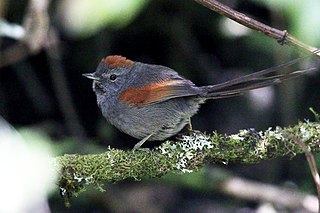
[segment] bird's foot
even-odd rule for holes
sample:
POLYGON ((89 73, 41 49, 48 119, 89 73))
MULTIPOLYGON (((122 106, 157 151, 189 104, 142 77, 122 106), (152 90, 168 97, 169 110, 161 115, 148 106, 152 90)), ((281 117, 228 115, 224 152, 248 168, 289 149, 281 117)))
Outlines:
MULTIPOLYGON (((135 145, 132 150, 133 151, 138 149, 142 149, 141 147, 153 134, 154 133, 151 134, 147 136, 141 140, 136 144, 135 145)), ((151 150, 147 148, 142 148, 145 149, 151 150)))

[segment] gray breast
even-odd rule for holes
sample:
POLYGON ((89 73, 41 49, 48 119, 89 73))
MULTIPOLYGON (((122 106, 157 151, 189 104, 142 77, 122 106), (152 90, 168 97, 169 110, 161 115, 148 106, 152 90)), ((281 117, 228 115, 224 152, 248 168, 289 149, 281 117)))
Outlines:
POLYGON ((186 98, 177 98, 155 104, 142 107, 129 107, 119 102, 119 104, 111 106, 108 104, 108 110, 104 110, 103 113, 107 120, 113 125, 123 132, 136 138, 141 139, 153 133, 149 140, 164 140, 178 133, 188 122, 190 117, 192 117, 197 111, 199 107, 199 101, 193 97, 186 98))

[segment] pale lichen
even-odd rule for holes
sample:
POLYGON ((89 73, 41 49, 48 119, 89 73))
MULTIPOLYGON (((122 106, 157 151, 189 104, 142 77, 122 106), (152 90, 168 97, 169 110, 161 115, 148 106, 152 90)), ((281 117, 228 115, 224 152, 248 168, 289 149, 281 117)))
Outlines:
POLYGON ((269 127, 265 132, 264 137, 267 138, 274 138, 278 140, 280 140, 284 139, 283 134, 282 136, 283 132, 283 129, 281 127, 277 126, 274 131, 272 128, 273 127, 269 127))
POLYGON ((265 131, 257 131, 253 129, 240 130, 238 134, 229 135, 214 132, 210 135, 195 131, 179 138, 175 141, 167 141, 161 144, 160 147, 147 151, 143 150, 127 151, 115 149, 109 147, 103 154, 81 155, 66 155, 58 157, 53 161, 53 165, 60 174, 59 186, 62 194, 65 198, 76 195, 84 190, 87 184, 91 184, 102 191, 102 181, 115 182, 130 178, 136 180, 140 180, 147 177, 149 178, 160 177, 170 172, 177 173, 188 173, 203 167, 207 162, 225 164, 232 162, 243 163, 257 163, 263 160, 272 159, 286 156, 290 158, 304 151, 292 140, 293 136, 300 138, 311 151, 320 152, 320 124, 313 122, 299 122, 296 126, 284 128, 269 128, 265 131))
POLYGON ((188 173, 193 171, 190 168, 190 163, 193 159, 198 157, 199 152, 203 151, 206 149, 212 149, 213 145, 210 140, 210 136, 197 132, 191 132, 191 135, 184 135, 180 138, 179 138, 177 143, 173 143, 168 141, 163 143, 163 144, 155 150, 161 151, 159 152, 169 158, 173 158, 175 163, 172 166, 183 173, 189 172, 188 173))
POLYGON ((301 136, 303 140, 309 140, 312 136, 312 132, 307 130, 305 126, 301 126, 300 129, 301 136))

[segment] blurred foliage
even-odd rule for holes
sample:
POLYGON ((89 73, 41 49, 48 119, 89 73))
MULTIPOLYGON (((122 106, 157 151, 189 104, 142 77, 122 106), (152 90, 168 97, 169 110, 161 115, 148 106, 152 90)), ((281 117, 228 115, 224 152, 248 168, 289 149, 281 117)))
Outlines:
POLYGON ((280 16, 282 14, 289 24, 288 30, 294 35, 298 38, 303 40, 303 41, 312 45, 319 46, 320 42, 318 38, 320 37, 320 29, 319 25, 320 15, 319 11, 320 5, 320 1, 314 0, 307 0, 303 1, 295 0, 294 1, 290 0, 250 0, 264 5, 265 5, 271 9, 275 15, 280 12, 280 16))
POLYGON ((60 9, 64 20, 63 24, 66 30, 74 36, 77 37, 86 37, 91 36, 100 31, 105 27, 110 26, 116 29, 122 28, 131 22, 138 14, 143 8, 143 6, 150 0, 120 0, 122 1, 114 0, 80 0, 82 1, 74 0, 66 0, 61 2, 60 9))
POLYGON ((54 153, 54 155, 58 154, 59 153, 55 152, 53 147, 54 143, 50 137, 47 134, 39 132, 32 128, 21 128, 20 130, 19 128, 19 133, 22 137, 24 140, 29 146, 40 147, 45 150, 48 150, 43 152, 47 153, 54 153))

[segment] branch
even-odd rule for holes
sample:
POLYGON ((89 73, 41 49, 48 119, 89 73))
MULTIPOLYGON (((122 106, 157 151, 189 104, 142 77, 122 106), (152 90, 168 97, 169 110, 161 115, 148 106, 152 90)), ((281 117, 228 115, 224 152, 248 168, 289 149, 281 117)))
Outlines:
MULTIPOLYGON (((293 45, 294 46, 313 53, 318 49, 314 47, 309 45, 308 45, 297 39, 288 33, 287 30, 281 30, 271 27, 256 20, 251 18, 244 14, 234 10, 231 8, 215 0, 193 0, 198 3, 218 13, 223 16, 227 17, 251 29, 256 31, 261 32, 270 37, 277 40, 281 44, 293 45)), ((315 55, 320 56, 319 51, 315 55)))
POLYGON ((10 65, 22 60, 31 55, 39 53, 46 44, 47 40, 47 35, 50 27, 49 22, 48 7, 51 0, 29 0, 29 4, 23 21, 23 28, 25 31, 24 36, 18 40, 18 42, 12 47, 10 47, 1 52, 0 63, 0 68, 10 65))
POLYGON ((20 38, 16 44, 12 47, 7 48, 2 54, 0 51, 0 68, 16 63, 29 56, 37 53, 42 50, 46 51, 49 64, 50 72, 53 83, 54 92, 57 98, 68 129, 72 136, 76 138, 81 142, 85 141, 86 136, 82 125, 81 124, 73 103, 72 98, 65 75, 65 71, 62 65, 60 42, 55 28, 51 25, 48 12, 49 8, 50 0, 29 0, 29 4, 23 22, 23 27, 25 31, 24 36, 20 38))
MULTIPOLYGON (((299 139, 301 138, 296 137, 291 139, 301 147, 304 152, 309 165, 310 170, 312 174, 317 191, 318 199, 320 201, 320 182, 318 170, 316 164, 316 162, 313 155, 312 154, 308 149, 308 147, 299 139)), ((320 203, 319 201, 318 204, 318 212, 320 213, 320 203)))
POLYGON ((250 201, 255 201, 260 203, 271 203, 279 208, 283 209, 284 208, 292 210, 290 211, 316 212, 318 208, 318 201, 317 197, 312 195, 301 192, 298 190, 286 187, 273 185, 251 180, 245 179, 241 177, 233 175, 231 172, 219 167, 210 167, 193 173, 184 175, 167 175, 160 181, 176 186, 204 192, 215 192, 230 196, 238 199, 250 201))
POLYGON ((101 185, 103 181, 112 182, 116 182, 131 178, 129 179, 139 180, 143 178, 151 178, 160 177, 168 173, 189 173, 202 167, 207 163, 221 163, 225 164, 233 162, 244 163, 256 163, 265 160, 282 157, 287 157, 291 158, 304 151, 288 135, 299 137, 309 150, 316 152, 320 152, 320 123, 304 121, 297 124, 296 126, 284 128, 278 127, 274 129, 270 128, 265 131, 258 132, 253 129, 247 130, 240 130, 238 134, 229 135, 219 134, 214 132, 210 136, 199 132, 193 132, 188 135, 184 135, 176 141, 166 141, 161 146, 149 151, 144 150, 128 151, 120 150, 108 147, 107 151, 101 154, 79 155, 80 154, 67 155, 56 157, 54 161, 55 168, 60 176, 59 184, 62 194, 66 199, 84 190, 86 185, 92 184, 103 191, 101 185))

